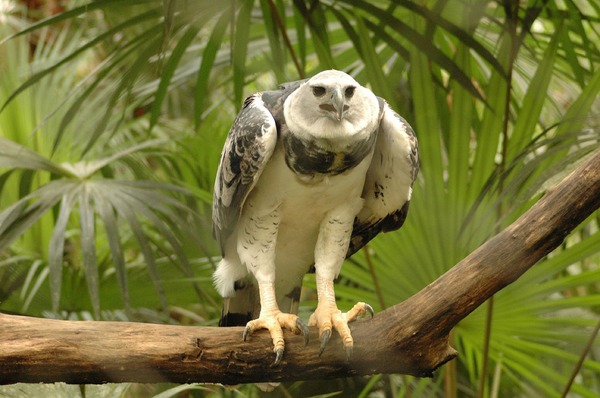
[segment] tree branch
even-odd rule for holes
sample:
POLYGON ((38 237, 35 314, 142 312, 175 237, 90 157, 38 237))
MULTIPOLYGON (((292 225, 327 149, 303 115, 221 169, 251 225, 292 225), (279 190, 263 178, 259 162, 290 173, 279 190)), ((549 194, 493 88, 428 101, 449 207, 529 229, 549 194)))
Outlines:
POLYGON ((565 237, 600 206, 600 151, 588 161, 551 190, 518 220, 484 244, 442 276, 409 299, 378 314, 371 320, 360 320, 352 324, 352 332, 355 339, 354 355, 348 361, 338 337, 333 338, 322 356, 318 357, 319 345, 316 329, 311 328, 311 342, 305 348, 302 337, 286 333, 286 351, 281 365, 274 368, 271 341, 266 331, 257 332, 245 343, 241 340, 242 328, 193 327, 115 322, 61 321, 0 314, 0 385, 21 382, 63 382, 74 383, 135 382, 218 382, 227 384, 266 381, 285 381, 329 378, 378 373, 400 373, 429 377, 435 369, 456 356, 456 351, 448 345, 448 334, 454 326, 492 295, 515 280, 540 259, 562 243, 565 237))

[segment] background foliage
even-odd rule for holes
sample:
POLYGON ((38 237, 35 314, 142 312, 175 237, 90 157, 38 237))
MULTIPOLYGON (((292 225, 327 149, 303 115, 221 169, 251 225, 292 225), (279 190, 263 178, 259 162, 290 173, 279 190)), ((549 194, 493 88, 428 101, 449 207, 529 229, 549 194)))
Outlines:
MULTIPOLYGON (((357 300, 369 301, 378 311, 414 294, 527 209, 551 186, 599 146, 600 6, 594 0, 526 0, 352 1, 250 0, 194 1, 118 0, 35 2, 0 0, 0 311, 67 319, 109 319, 214 325, 220 313, 220 299, 212 287, 211 275, 218 252, 210 235, 210 207, 212 184, 222 144, 243 96, 331 68, 344 69, 385 99, 412 124, 419 138, 422 166, 408 220, 402 230, 381 236, 345 264, 337 289, 341 308, 348 308, 357 300)), ((593 397, 600 394, 600 354, 594 341, 600 306, 600 216, 597 211, 554 252, 455 328, 452 341, 461 357, 441 368, 432 380, 397 375, 280 385, 273 396, 308 396, 341 392, 353 396, 559 396, 568 392, 573 396, 593 397)), ((125 385, 75 389, 57 385, 53 394, 132 395, 257 396, 254 385, 227 390, 217 386, 159 384, 152 386, 125 385)), ((301 312, 304 318, 315 308, 314 279, 307 275, 301 312)), ((0 395, 39 395, 53 386, 16 386, 0 389, 0 395)))

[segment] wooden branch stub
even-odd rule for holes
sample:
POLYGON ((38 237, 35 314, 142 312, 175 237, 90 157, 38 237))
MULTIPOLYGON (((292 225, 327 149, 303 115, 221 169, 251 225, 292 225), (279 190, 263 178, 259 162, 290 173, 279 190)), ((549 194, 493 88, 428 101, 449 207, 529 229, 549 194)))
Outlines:
POLYGON ((540 259, 562 243, 565 237, 600 206, 600 151, 584 165, 563 180, 514 223, 480 247, 441 277, 407 300, 380 313, 371 320, 359 320, 350 326, 355 340, 354 354, 348 361, 337 334, 332 338, 322 356, 318 357, 319 343, 316 330, 311 328, 311 342, 305 348, 302 337, 285 332, 286 350, 280 366, 273 367, 272 341, 265 330, 252 335, 248 342, 242 342, 242 328, 193 327, 113 322, 61 321, 0 314, 0 384, 23 382, 65 382, 78 384, 113 382, 215 382, 229 384, 253 382, 319 379, 379 373, 400 373, 429 377, 434 370, 456 356, 456 351, 448 345, 448 335, 455 325, 495 293, 515 280, 540 259))

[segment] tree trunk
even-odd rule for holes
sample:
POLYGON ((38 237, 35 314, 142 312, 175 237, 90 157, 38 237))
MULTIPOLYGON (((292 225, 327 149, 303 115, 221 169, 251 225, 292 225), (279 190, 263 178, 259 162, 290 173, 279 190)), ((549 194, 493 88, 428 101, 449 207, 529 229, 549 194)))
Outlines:
POLYGON ((285 381, 329 378, 380 373, 399 373, 430 377, 434 370, 458 354, 448 343, 449 333, 456 324, 503 287, 513 282, 535 263, 563 242, 565 237, 600 206, 600 152, 552 189, 518 220, 476 250, 446 273, 411 298, 380 313, 371 320, 359 320, 351 325, 355 342, 354 355, 348 360, 337 335, 333 337, 322 356, 318 356, 319 344, 316 328, 310 329, 310 343, 305 348, 302 337, 285 332, 286 350, 281 365, 273 366, 272 342, 266 331, 257 332, 246 342, 242 342, 242 328, 191 327, 118 322, 61 321, 0 314, 0 384, 27 382, 103 383, 108 382, 217 382, 227 384, 267 381, 285 381))

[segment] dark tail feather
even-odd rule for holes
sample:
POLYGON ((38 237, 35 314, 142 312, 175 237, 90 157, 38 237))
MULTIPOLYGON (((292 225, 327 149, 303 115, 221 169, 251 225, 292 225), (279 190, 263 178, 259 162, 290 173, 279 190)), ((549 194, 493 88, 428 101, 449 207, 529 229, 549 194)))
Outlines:
MULTIPOLYGON (((249 313, 237 313, 225 312, 225 304, 223 310, 219 323, 219 326, 225 327, 230 326, 242 326, 246 325, 249 321, 253 319, 252 314, 248 312, 249 313)), ((226 301, 230 300, 229 298, 225 298, 226 301)))
MULTIPOLYGON (((249 321, 258 318, 260 311, 260 295, 257 287, 250 281, 237 281, 235 284, 235 296, 231 297, 225 298, 219 326, 245 326, 249 321)), ((292 288, 289 292, 278 298, 278 306, 284 312, 288 312, 294 314, 298 314, 298 309, 301 290, 301 280, 299 280, 297 285, 292 288)))
POLYGON ((259 292, 255 285, 250 282, 242 281, 237 281, 235 288, 236 292, 234 297, 225 298, 219 326, 245 326, 249 321, 258 317, 260 310, 259 292))

